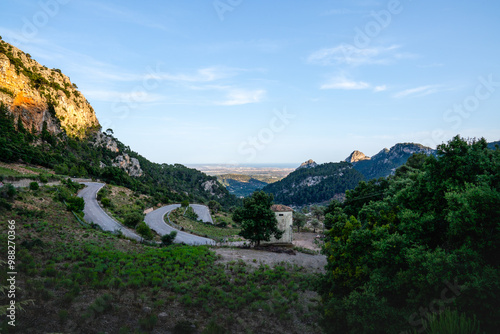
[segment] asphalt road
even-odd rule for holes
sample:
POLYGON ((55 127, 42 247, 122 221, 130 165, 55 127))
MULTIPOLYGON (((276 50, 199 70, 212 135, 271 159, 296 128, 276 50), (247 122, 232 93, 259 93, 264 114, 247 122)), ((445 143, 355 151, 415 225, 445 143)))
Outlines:
POLYGON ((118 230, 122 232, 124 236, 140 241, 142 238, 137 234, 128 229, 124 226, 113 219, 100 207, 96 199, 97 193, 105 184, 104 183, 88 182, 79 182, 87 187, 79 191, 78 196, 83 198, 85 202, 84 213, 84 218, 88 223, 92 222, 100 226, 104 231, 114 231, 118 230))
POLYGON ((196 204, 190 204, 190 207, 192 207, 195 213, 198 215, 200 221, 201 219, 203 222, 213 224, 213 221, 208 207, 204 205, 196 204))
MULTIPOLYGON (((173 231, 177 231, 177 235, 175 241, 177 243, 183 243, 191 245, 206 245, 204 244, 214 245, 215 241, 211 239, 206 238, 197 236, 184 232, 178 230, 170 226, 164 222, 164 216, 169 212, 181 206, 179 204, 170 205, 164 206, 147 214, 144 220, 148 226, 161 236, 171 233, 173 231)), ((205 206, 200 205, 201 208, 205 206)), ((205 207, 206 211, 209 209, 205 207)))

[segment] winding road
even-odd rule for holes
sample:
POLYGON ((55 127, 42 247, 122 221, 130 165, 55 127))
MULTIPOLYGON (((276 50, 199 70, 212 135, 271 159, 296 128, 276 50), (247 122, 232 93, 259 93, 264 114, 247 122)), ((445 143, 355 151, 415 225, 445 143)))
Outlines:
POLYGON ((104 231, 115 231, 119 230, 125 236, 139 241, 143 239, 138 235, 110 217, 99 205, 96 197, 99 190, 105 185, 104 183, 88 182, 79 182, 87 187, 83 189, 78 193, 78 196, 83 198, 85 203, 84 211, 84 219, 91 224, 92 222, 100 226, 104 231))
MULTIPOLYGON (((137 234, 113 219, 101 208, 97 201, 97 192, 106 184, 94 182, 78 182, 87 186, 79 192, 78 196, 83 198, 85 203, 84 211, 84 218, 88 223, 92 222, 98 225, 105 231, 114 231, 119 230, 125 236, 139 241, 143 239, 137 234)), ((163 219, 167 213, 181 206, 179 203, 162 207, 147 214, 144 220, 149 227, 155 231, 161 236, 171 233, 173 231, 177 231, 177 235, 175 241, 177 243, 183 243, 191 245, 211 245, 216 244, 214 240, 197 236, 184 232, 178 230, 165 223, 163 219)), ((213 222, 207 207, 202 205, 192 204, 191 206, 203 221, 213 222)))
MULTIPOLYGON (((173 231, 177 231, 175 242, 179 243, 183 243, 191 245, 214 245, 215 241, 207 238, 201 237, 184 232, 178 230, 170 226, 164 222, 164 216, 173 210, 180 207, 180 203, 171 205, 164 206, 151 212, 146 215, 145 220, 146 224, 157 233, 162 236, 170 233, 173 231)), ((203 208, 205 206, 199 205, 203 208)), ((207 210, 206 206, 204 210, 207 210)))

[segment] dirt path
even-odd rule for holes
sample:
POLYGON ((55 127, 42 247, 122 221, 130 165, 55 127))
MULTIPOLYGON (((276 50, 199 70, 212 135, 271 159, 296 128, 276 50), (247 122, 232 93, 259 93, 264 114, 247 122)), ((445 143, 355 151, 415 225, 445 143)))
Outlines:
POLYGON ((321 251, 321 246, 317 243, 315 243, 316 238, 319 234, 320 233, 304 232, 298 233, 294 232, 293 235, 293 245, 296 246, 305 248, 317 251, 321 251))
POLYGON ((257 268, 261 263, 273 266, 281 262, 295 264, 305 268, 313 272, 325 272, 324 268, 327 262, 325 255, 309 255, 297 252, 297 255, 292 255, 249 249, 225 248, 215 248, 215 253, 221 256, 220 262, 224 263, 241 260, 257 268))

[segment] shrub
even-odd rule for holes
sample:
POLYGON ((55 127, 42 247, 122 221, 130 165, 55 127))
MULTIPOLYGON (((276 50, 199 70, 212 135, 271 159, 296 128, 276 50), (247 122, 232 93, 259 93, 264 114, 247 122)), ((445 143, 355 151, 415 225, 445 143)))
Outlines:
POLYGON ((34 181, 30 183, 29 186, 30 190, 31 190, 35 191, 39 189, 39 184, 35 181, 34 181))
POLYGON ((141 222, 143 221, 144 217, 143 213, 138 211, 128 212, 124 217, 124 224, 127 226, 132 228, 136 226, 141 222))
POLYGON ((153 329, 156 324, 158 320, 158 318, 155 314, 148 316, 139 320, 139 324, 142 329, 150 331, 153 329))
POLYGON ((137 233, 139 233, 143 238, 147 240, 151 240, 153 239, 153 235, 152 231, 149 227, 145 222, 141 222, 137 225, 136 229, 137 233))
POLYGON ((167 234, 163 235, 161 239, 162 243, 163 246, 167 246, 172 245, 177 235, 177 231, 173 231, 169 234, 167 234))
POLYGON ((188 207, 189 205, 189 201, 188 200, 184 200, 181 202, 181 206, 184 207, 188 207))

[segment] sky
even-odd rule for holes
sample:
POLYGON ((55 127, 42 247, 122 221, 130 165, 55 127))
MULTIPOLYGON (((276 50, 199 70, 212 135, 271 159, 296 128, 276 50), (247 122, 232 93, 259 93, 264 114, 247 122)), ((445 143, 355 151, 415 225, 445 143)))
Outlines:
POLYGON ((70 77, 94 108, 104 131, 110 127, 117 138, 132 149, 154 162, 192 164, 200 163, 241 164, 300 163, 311 158, 319 163, 342 161, 355 149, 371 156, 400 142, 416 142, 433 148, 459 134, 465 138, 483 137, 490 141, 500 141, 500 1, 431 0, 325 0, 307 1, 221 0, 171 1, 3 0, 0 4, 0 37, 29 54, 41 64, 51 68, 57 68, 70 77))

